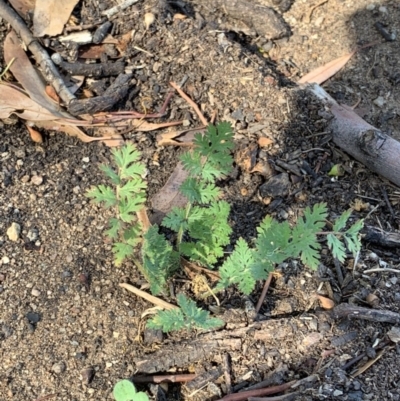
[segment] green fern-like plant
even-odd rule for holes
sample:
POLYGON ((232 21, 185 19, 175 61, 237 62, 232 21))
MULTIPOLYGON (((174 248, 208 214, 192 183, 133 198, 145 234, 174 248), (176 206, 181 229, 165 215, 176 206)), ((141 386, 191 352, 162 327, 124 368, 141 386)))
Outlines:
POLYGON ((106 208, 114 208, 116 217, 109 220, 109 228, 105 233, 113 242, 112 250, 115 257, 115 263, 117 266, 121 265, 125 258, 133 256, 135 248, 141 240, 141 226, 136 215, 144 206, 146 199, 146 191, 147 185, 142 176, 145 171, 145 166, 139 161, 141 156, 139 151, 132 144, 128 144, 123 147, 112 151, 116 168, 111 167, 107 165, 101 165, 100 168, 113 185, 113 186, 100 185, 87 191, 86 196, 92 199, 94 203, 101 204, 106 208))
MULTIPOLYGON (((110 219, 110 228, 105 232, 113 241, 113 250, 116 264, 120 265, 125 258, 131 258, 149 283, 151 292, 156 295, 166 290, 168 281, 178 267, 180 258, 184 257, 208 268, 219 267, 220 279, 213 291, 219 291, 235 284, 243 294, 251 294, 257 281, 266 279, 278 264, 290 258, 300 258, 304 265, 316 270, 320 260, 321 240, 325 237, 333 256, 341 262, 346 258, 346 249, 354 254, 360 250, 359 233, 363 225, 362 219, 346 229, 352 211, 344 212, 332 225, 332 231, 323 231, 329 215, 326 204, 321 203, 305 209, 303 216, 292 226, 286 221, 281 223, 267 215, 257 229, 257 237, 250 244, 241 238, 237 242, 232 253, 224 260, 225 246, 229 244, 232 230, 228 222, 230 205, 221 199, 221 191, 216 182, 231 172, 233 161, 231 154, 234 145, 232 127, 224 121, 216 126, 209 126, 205 135, 196 134, 193 149, 182 156, 181 160, 189 175, 179 189, 188 200, 186 207, 175 207, 164 218, 162 226, 176 233, 174 242, 170 242, 160 231, 160 227, 153 226, 143 234, 137 215, 144 206, 146 185, 142 177, 146 167, 140 162, 140 154, 133 145, 129 144, 113 153, 116 168, 101 166, 102 170, 111 182, 112 186, 100 185, 88 191, 87 196, 108 208, 114 208, 116 217, 110 219), (135 252, 140 243, 140 250, 135 252), (141 255, 136 259, 135 254, 141 255)), ((166 332, 174 330, 198 328, 207 329, 218 327, 222 324, 221 320, 210 317, 209 313, 198 308, 194 302, 181 294, 176 298, 180 308, 159 312, 147 323, 150 328, 160 328, 166 332)))
POLYGON ((177 294, 177 302, 180 308, 160 311, 149 321, 147 326, 152 329, 160 329, 165 332, 176 331, 184 329, 186 330, 197 329, 208 330, 217 328, 223 326, 224 322, 220 319, 210 317, 209 312, 208 312, 197 307, 195 302, 189 299, 184 294, 177 294))
POLYGON ((249 294, 254 288, 256 281, 264 279, 273 271, 276 265, 290 258, 300 258, 303 264, 315 270, 318 266, 320 259, 320 250, 321 246, 317 237, 323 235, 327 237, 328 245, 334 257, 343 262, 346 256, 345 248, 354 253, 359 252, 361 245, 358 236, 363 224, 362 220, 358 221, 345 231, 346 225, 351 214, 351 210, 345 212, 335 221, 332 232, 322 232, 323 228, 326 224, 328 213, 326 203, 315 204, 311 210, 308 206, 304 211, 304 215, 292 229, 287 221, 280 223, 268 216, 264 219, 258 228, 258 235, 252 249, 243 239, 239 239, 234 250, 230 256, 222 265, 220 269, 220 280, 217 286, 219 290, 234 284, 245 294, 249 294))

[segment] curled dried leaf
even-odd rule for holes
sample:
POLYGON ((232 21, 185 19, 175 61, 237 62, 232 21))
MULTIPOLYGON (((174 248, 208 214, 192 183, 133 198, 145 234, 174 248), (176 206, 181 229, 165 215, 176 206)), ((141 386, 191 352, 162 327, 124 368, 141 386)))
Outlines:
POLYGON ((321 295, 317 294, 316 296, 320 302, 321 307, 328 310, 333 309, 335 305, 334 301, 333 301, 330 299, 321 295))

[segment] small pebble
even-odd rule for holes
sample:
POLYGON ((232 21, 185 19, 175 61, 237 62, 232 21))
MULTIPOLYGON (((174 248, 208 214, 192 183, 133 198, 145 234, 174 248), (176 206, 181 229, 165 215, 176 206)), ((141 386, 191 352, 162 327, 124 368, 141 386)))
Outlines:
POLYGON ((389 13, 388 12, 388 10, 386 6, 380 6, 379 8, 379 12, 385 14, 389 13))
POLYGON ((33 288, 31 292, 32 295, 36 297, 40 296, 41 293, 38 289, 34 288, 33 288))
POLYGON ((42 184, 43 182, 43 177, 38 175, 34 175, 33 177, 32 175, 31 181, 33 184, 38 186, 42 184))
POLYGON ((10 261, 9 257, 5 256, 3 256, 1 260, 2 264, 6 264, 10 263, 10 261))
POLYGON ((20 234, 21 230, 21 226, 19 224, 14 222, 11 225, 7 230, 7 235, 10 240, 15 242, 18 241, 20 234))
POLYGON ((376 4, 369 4, 369 6, 368 4, 366 8, 369 12, 370 11, 374 10, 376 6, 374 5, 376 4))
POLYGON ((51 369, 55 374, 59 374, 63 373, 66 369, 66 366, 64 362, 54 363, 51 369))
POLYGON ((373 99, 373 103, 377 106, 381 108, 386 103, 385 99, 381 96, 377 97, 374 101, 373 99))
POLYGON ((81 160, 85 163, 89 163, 90 160, 89 157, 85 157, 81 160))

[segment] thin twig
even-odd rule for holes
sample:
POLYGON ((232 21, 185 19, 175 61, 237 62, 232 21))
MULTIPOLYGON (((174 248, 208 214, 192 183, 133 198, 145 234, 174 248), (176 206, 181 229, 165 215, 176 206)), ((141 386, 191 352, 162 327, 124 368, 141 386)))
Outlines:
POLYGON ((300 394, 299 392, 294 392, 296 393, 285 394, 280 396, 266 397, 250 397, 249 396, 248 401, 291 401, 296 399, 300 394))
POLYGON ((168 375, 157 375, 135 376, 130 379, 135 383, 161 383, 165 382, 174 383, 185 383, 195 379, 198 376, 195 374, 170 374, 168 375))
POLYGON ((123 11, 125 9, 138 2, 140 0, 127 0, 122 3, 116 6, 102 12, 102 15, 104 15, 108 17, 109 18, 113 16, 119 12, 119 11, 123 11))
POLYGON ((223 360, 224 370, 224 374, 226 389, 226 393, 231 395, 232 391, 231 372, 231 363, 230 356, 227 352, 226 354, 225 352, 223 360))
POLYGON ((207 126, 208 122, 202 113, 197 105, 189 96, 185 94, 179 86, 174 82, 170 82, 170 85, 178 92, 180 96, 190 104, 195 111, 203 125, 207 126))
POLYGON ((269 287, 272 279, 272 273, 270 273, 266 280, 261 294, 256 306, 255 311, 255 317, 258 314, 263 302, 269 287))
POLYGON ((31 52, 39 65, 40 65, 42 74, 43 74, 47 82, 53 86, 57 93, 67 106, 70 102, 70 101, 77 98, 69 91, 61 76, 56 68, 47 52, 32 34, 21 17, 9 6, 2 0, 0 0, 0 17, 7 21, 20 37, 26 46, 31 52))
POLYGON ((147 292, 140 290, 133 286, 129 284, 125 283, 120 283, 119 286, 126 289, 131 292, 138 296, 139 296, 157 306, 159 306, 167 310, 175 309, 179 307, 162 300, 159 298, 149 294, 147 292))
POLYGON ((217 401, 242 401, 246 400, 250 397, 254 397, 267 395, 279 393, 288 390, 292 385, 296 383, 296 381, 290 381, 292 382, 285 383, 281 385, 265 388, 256 390, 251 390, 233 394, 229 394, 217 401))
POLYGON ((369 269, 362 272, 365 274, 373 273, 378 272, 376 273, 384 272, 388 272, 400 274, 400 270, 392 268, 371 268, 373 269, 369 269))

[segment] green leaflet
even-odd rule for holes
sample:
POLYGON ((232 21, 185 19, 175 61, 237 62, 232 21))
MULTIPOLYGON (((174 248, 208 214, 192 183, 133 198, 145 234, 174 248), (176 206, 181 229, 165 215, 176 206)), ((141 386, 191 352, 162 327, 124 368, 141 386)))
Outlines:
POLYGON ((187 330, 196 329, 210 330, 223 326, 224 322, 217 318, 212 318, 208 312, 197 307, 196 303, 182 294, 177 294, 177 301, 180 308, 168 310, 160 311, 147 323, 147 327, 153 329, 160 329, 164 332, 168 332, 185 329, 187 330))
POLYGON ((163 235, 158 233, 158 226, 151 226, 144 236, 144 241, 142 249, 143 268, 143 272, 147 280, 150 284, 150 290, 155 295, 159 294, 163 289, 164 291, 168 279, 179 266, 179 255, 173 248, 171 244, 167 241, 163 235))

